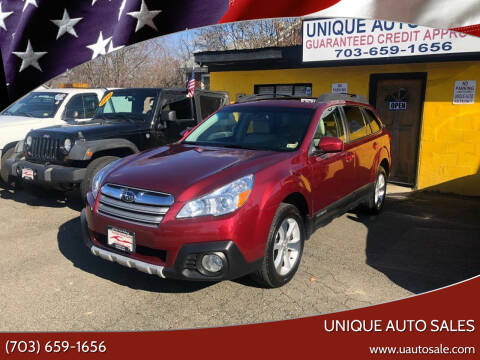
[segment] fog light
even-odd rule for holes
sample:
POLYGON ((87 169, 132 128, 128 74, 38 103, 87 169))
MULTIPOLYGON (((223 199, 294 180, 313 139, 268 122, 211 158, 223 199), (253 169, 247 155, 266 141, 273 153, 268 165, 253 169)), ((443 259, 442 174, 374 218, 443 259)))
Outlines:
POLYGON ((207 254, 203 256, 201 261, 202 267, 206 270, 211 273, 216 273, 222 270, 224 266, 223 254, 219 253, 214 253, 210 254, 207 254))

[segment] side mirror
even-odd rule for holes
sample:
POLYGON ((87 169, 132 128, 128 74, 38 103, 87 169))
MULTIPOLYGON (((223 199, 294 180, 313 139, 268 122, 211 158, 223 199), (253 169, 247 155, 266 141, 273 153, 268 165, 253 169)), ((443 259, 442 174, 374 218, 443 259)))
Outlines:
POLYGON ((180 134, 181 138, 182 138, 189 134, 193 128, 191 127, 187 127, 187 128, 180 132, 180 134))
POLYGON ((325 136, 321 138, 319 143, 317 147, 321 152, 327 153, 340 152, 344 150, 344 144, 342 140, 338 138, 334 137, 331 137, 325 136))
POLYGON ((161 114, 161 119, 162 121, 171 122, 175 122, 177 119, 176 115, 176 111, 172 110, 173 111, 162 111, 161 114))

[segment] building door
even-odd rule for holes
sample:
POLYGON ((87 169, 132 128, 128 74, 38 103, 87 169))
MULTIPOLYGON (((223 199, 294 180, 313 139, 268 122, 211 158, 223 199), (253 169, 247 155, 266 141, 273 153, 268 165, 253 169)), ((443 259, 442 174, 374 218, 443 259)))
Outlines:
POLYGON ((390 177, 390 182, 411 186, 416 186, 418 154, 420 135, 420 127, 422 116, 426 82, 426 73, 404 73, 400 74, 372 74, 370 81, 370 102, 377 110, 383 122, 392 135, 392 146, 391 146, 393 165, 390 177))

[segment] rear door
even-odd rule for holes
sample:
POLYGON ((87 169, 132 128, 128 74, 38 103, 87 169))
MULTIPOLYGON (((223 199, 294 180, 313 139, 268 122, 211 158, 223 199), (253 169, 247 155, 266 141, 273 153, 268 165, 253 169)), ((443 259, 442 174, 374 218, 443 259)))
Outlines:
POLYGON ((371 170, 374 162, 375 154, 372 141, 373 137, 370 125, 366 119, 360 107, 355 105, 345 105, 343 109, 348 132, 348 142, 345 147, 354 155, 355 171, 355 177, 352 182, 351 191, 358 190, 365 186, 370 182, 371 170))
POLYGON ((197 122, 200 122, 208 116, 216 111, 220 108, 228 104, 229 104, 229 97, 227 92, 215 92, 203 90, 198 90, 196 89, 194 94, 195 106, 196 118, 197 122))

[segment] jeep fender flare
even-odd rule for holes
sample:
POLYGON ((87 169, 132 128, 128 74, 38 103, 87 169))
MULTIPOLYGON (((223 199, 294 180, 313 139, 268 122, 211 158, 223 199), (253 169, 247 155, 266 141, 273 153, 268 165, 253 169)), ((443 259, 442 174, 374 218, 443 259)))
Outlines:
POLYGON ((77 141, 72 148, 68 156, 70 160, 77 160, 82 161, 91 160, 94 154, 105 150, 126 149, 130 150, 133 153, 138 153, 139 150, 135 144, 125 139, 119 138, 117 139, 108 139, 89 141, 77 141))

